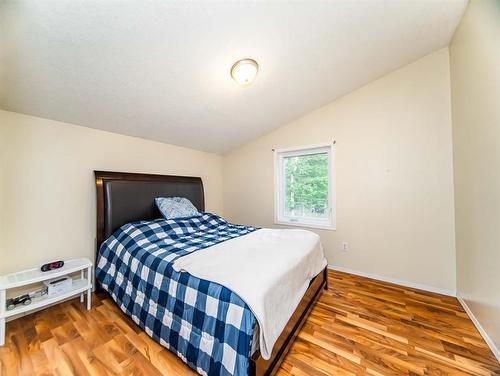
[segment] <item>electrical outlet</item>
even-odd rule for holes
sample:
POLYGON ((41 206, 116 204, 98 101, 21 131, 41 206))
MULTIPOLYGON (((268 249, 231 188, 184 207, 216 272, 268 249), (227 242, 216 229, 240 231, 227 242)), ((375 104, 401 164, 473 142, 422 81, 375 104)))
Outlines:
POLYGON ((347 242, 342 242, 341 246, 341 250, 345 252, 347 252, 349 250, 349 246, 347 242))

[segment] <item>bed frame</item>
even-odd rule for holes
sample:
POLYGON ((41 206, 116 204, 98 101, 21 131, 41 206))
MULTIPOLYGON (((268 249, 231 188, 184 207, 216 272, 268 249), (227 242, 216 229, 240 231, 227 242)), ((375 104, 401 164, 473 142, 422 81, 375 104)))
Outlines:
MULTIPOLYGON (((200 212, 205 210, 203 183, 200 177, 194 177, 99 171, 94 171, 97 193, 97 239, 96 258, 102 242, 106 239, 118 228, 124 224, 134 221, 160 218, 162 216, 154 204, 154 197, 180 196, 188 198, 200 212)), ((272 375, 278 370, 281 363, 323 289, 327 289, 327 274, 326 269, 312 280, 304 296, 275 344, 270 360, 264 360, 258 350, 251 356, 249 374, 251 376, 272 375)))

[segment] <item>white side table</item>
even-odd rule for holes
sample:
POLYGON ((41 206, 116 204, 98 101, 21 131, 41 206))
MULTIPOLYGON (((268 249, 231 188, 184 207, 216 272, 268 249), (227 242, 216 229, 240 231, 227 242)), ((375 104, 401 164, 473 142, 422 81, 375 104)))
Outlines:
POLYGON ((80 295, 80 300, 83 304, 84 298, 84 293, 87 292, 87 310, 90 310, 91 306, 92 278, 92 262, 84 258, 65 261, 64 266, 58 269, 41 273, 40 267, 0 276, 0 346, 3 346, 5 342, 5 324, 7 318, 35 310, 64 300, 73 296, 80 295), (54 296, 43 295, 39 297, 33 298, 31 304, 18 306, 11 310, 6 311, 6 296, 9 289, 21 287, 74 273, 80 271, 80 279, 73 279, 71 290, 65 292, 54 296))

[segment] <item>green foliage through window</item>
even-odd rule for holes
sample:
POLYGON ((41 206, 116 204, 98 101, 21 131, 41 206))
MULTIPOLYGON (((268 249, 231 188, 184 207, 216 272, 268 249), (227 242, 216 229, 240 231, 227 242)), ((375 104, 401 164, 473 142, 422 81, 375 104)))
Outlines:
POLYGON ((328 153, 319 153, 317 154, 285 157, 283 163, 285 178, 285 208, 284 212, 285 216, 302 217, 328 218, 328 182, 329 178, 328 169, 328 153))

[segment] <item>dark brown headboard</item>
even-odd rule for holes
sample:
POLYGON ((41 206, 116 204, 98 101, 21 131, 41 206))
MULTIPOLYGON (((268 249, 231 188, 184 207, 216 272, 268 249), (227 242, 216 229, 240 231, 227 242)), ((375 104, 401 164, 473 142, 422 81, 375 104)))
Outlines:
POLYGON ((188 198, 199 211, 205 211, 203 183, 200 177, 193 177, 131 173, 99 171, 94 171, 97 193, 97 253, 103 241, 109 237, 115 230, 124 224, 135 221, 162 218, 154 202, 155 197, 169 197, 176 196, 188 198))

